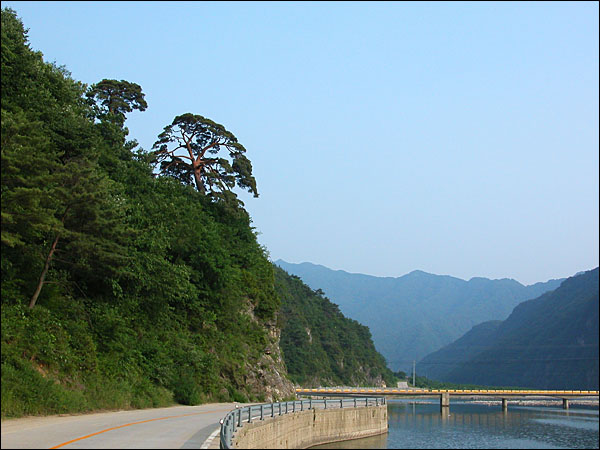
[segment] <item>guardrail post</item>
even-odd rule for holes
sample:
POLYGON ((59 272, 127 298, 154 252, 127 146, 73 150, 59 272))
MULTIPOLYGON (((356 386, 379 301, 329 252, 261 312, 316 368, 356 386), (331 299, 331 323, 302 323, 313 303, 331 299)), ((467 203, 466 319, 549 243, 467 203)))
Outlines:
POLYGON ((237 410, 238 416, 238 427, 241 427, 242 425, 242 416, 241 409, 239 409, 237 410))
POLYGON ((309 398, 309 410, 312 409, 312 398, 313 397, 309 398))
POLYGON ((249 406, 248 409, 248 423, 252 423, 252 406, 249 406))
POLYGON ((355 396, 354 398, 354 408, 358 407, 357 406, 357 401, 355 396))
POLYGON ((288 414, 288 406, 289 402, 286 401, 285 406, 285 414, 288 414))
MULTIPOLYGON (((221 436, 225 436, 226 438, 226 428, 224 432, 224 422, 222 418, 219 423, 220 423, 220 439, 222 439, 221 436)), ((223 445, 219 446, 222 447, 222 446, 223 445)))
POLYGON ((379 406, 379 398, 374 399, 376 400, 376 406, 379 406))
POLYGON ((340 399, 340 408, 343 408, 343 399, 340 399))
POLYGON ((260 409, 260 420, 264 420, 264 406, 265 405, 261 404, 260 409))
POLYGON ((324 409, 327 409, 327 399, 324 399, 324 409))
POLYGON ((280 417, 282 415, 281 402, 278 402, 279 412, 280 417))
POLYGON ((301 411, 304 411, 303 404, 303 400, 300 400, 300 405, 301 411))

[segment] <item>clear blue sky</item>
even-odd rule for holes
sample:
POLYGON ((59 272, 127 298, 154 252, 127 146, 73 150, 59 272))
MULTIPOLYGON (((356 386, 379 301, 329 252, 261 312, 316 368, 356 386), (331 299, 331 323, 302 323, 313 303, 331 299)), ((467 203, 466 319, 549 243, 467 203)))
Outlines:
POLYGON ((525 284, 566 276, 599 266, 599 147, 598 2, 450 3, 391 3, 99 2, 2 2, 2 6, 15 9, 29 31, 31 47, 71 71, 74 78, 90 84, 107 77, 140 83, 149 105, 147 112, 131 114, 127 123, 131 135, 148 151, 161 131, 178 114, 189 112, 209 117, 233 132, 247 149, 258 184, 260 199, 242 195, 263 244, 274 260, 309 261, 337 269, 383 276, 400 276, 415 269, 467 279, 472 277, 513 278, 525 284))

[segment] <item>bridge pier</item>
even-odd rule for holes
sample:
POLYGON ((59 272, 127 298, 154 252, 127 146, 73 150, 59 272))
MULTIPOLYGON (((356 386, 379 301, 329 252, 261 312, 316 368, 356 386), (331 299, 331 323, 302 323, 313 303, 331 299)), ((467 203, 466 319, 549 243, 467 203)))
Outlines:
POLYGON ((507 403, 507 399, 506 398, 502 398, 502 411, 505 412, 507 411, 508 407, 507 403))
POLYGON ((440 396, 440 409, 443 413, 444 412, 449 410, 450 402, 450 397, 449 393, 442 393, 440 396))
POLYGON ((562 408, 566 410, 570 409, 569 408, 569 399, 563 398, 562 401, 562 408))

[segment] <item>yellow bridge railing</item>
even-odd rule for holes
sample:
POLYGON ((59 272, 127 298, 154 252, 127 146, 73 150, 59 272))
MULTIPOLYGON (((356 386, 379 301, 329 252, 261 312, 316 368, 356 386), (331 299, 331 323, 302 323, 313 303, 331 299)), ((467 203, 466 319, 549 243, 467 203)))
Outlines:
POLYGON ((416 395, 439 395, 443 394, 460 395, 469 395, 502 396, 510 395, 527 396, 599 396, 600 391, 584 390, 532 390, 508 389, 504 390, 492 389, 422 389, 416 388, 408 389, 386 388, 297 388, 296 393, 300 395, 369 395, 373 394, 382 395, 407 396, 416 395))

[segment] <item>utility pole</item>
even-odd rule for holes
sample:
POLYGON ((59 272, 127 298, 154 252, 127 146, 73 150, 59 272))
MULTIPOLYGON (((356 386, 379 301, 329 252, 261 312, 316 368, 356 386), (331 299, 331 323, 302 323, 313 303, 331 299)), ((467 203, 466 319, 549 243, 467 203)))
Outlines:
POLYGON ((415 359, 414 361, 413 359, 413 387, 416 387, 415 384, 416 363, 415 359))

